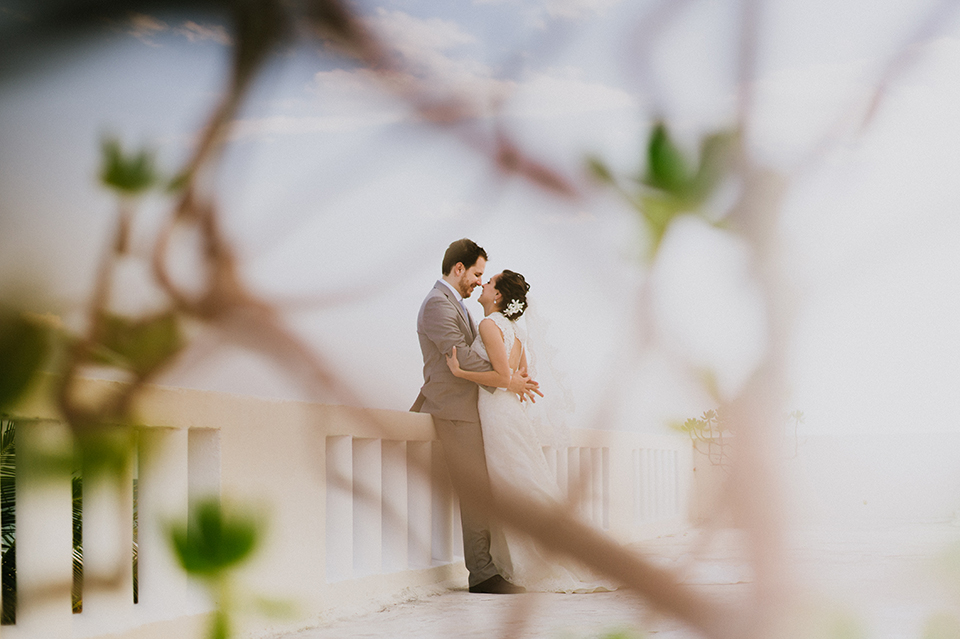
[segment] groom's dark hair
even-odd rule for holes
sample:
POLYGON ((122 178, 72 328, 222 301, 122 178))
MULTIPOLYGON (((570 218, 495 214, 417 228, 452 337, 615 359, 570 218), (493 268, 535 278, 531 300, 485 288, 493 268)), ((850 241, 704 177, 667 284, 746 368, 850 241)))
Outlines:
POLYGON ((450 244, 445 253, 442 264, 442 271, 443 275, 448 275, 457 263, 463 263, 466 268, 471 268, 481 256, 485 260, 489 259, 484 249, 471 240, 464 238, 450 244))

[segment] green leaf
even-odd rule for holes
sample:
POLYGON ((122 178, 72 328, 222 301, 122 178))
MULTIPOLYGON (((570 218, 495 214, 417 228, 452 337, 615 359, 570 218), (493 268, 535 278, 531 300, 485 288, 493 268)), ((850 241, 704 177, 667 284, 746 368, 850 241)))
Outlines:
POLYGON ((15 403, 28 388, 45 361, 49 347, 48 333, 44 328, 16 313, 0 311, 0 361, 2 365, 0 372, 0 409, 15 403))
POLYGON ((697 173, 692 179, 685 195, 693 205, 698 205, 710 197, 724 177, 728 175, 732 167, 736 150, 737 137, 735 133, 727 131, 716 133, 706 137, 701 143, 700 162, 697 173))
POLYGON ((647 154, 647 174, 644 182, 649 186, 679 196, 684 196, 692 177, 691 171, 679 148, 674 144, 663 122, 658 122, 654 127, 648 143, 647 154))
POLYGON ((158 179, 153 165, 154 161, 152 152, 143 149, 137 154, 125 155, 118 140, 114 138, 107 138, 102 143, 103 156, 100 177, 104 185, 115 190, 127 195, 135 195, 143 193, 154 185, 158 179))
POLYGON ((127 425, 98 425, 89 424, 88 427, 79 431, 75 440, 84 471, 88 478, 101 475, 111 476, 119 476, 123 474, 130 463, 132 463, 135 440, 133 428, 127 425))
POLYGON ((230 627, 231 627, 229 614, 219 609, 214 612, 214 616, 211 623, 209 635, 209 639, 228 639, 230 635, 230 627))
POLYGON ((102 319, 102 331, 94 355, 95 359, 101 363, 125 368, 141 374, 146 374, 173 356, 183 346, 184 342, 175 313, 165 313, 160 315, 137 321, 122 316, 107 314, 102 319))
POLYGON ((199 503, 191 513, 190 520, 186 526, 173 527, 170 532, 175 551, 182 567, 191 575, 214 578, 220 576, 227 570, 239 564, 250 555, 257 543, 258 529, 252 518, 236 515, 228 516, 217 500, 209 500, 199 503))
POLYGON ((668 227, 675 217, 683 212, 682 203, 673 197, 665 195, 649 195, 641 198, 639 207, 650 236, 650 253, 651 257, 656 255, 668 227))

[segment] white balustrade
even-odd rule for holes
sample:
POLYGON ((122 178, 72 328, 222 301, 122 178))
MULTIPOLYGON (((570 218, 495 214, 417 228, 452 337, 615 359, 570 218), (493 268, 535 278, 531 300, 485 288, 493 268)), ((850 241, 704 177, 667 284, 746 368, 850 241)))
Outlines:
MULTIPOLYGON (((466 584, 457 502, 429 415, 241 398, 202 392, 152 388, 138 411, 148 423, 138 427, 139 446, 132 472, 103 483, 91 481, 84 486, 83 550, 87 574, 106 582, 121 564, 123 575, 107 590, 95 581, 83 590, 83 613, 70 615, 71 543, 71 497, 69 476, 41 481, 18 463, 17 525, 19 599, 17 624, 3 627, 4 638, 33 639, 115 636, 134 637, 146 623, 160 636, 200 636, 211 604, 177 566, 168 539, 170 523, 185 519, 189 507, 210 496, 258 504, 264 514, 266 538, 255 559, 238 574, 243 581, 290 600, 301 613, 296 619, 245 619, 245 636, 264 636, 318 622, 363 597, 386 600, 411 588, 449 580, 466 584), (133 478, 138 479, 138 603, 133 603, 132 575, 133 478)), ((574 502, 583 518, 620 541, 631 542, 679 526, 685 521, 692 461, 688 439, 601 431, 574 431, 572 446, 543 450, 564 497, 574 502)), ((70 447, 69 432, 55 421, 26 418, 49 416, 35 408, 21 414, 17 434, 19 459, 42 447, 70 447)))

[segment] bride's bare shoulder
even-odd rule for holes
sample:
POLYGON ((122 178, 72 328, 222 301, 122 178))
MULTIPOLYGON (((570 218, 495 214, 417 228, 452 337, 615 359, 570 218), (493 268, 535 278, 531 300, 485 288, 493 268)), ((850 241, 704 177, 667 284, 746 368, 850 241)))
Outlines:
POLYGON ((483 319, 480 323, 479 327, 481 335, 486 334, 489 341, 497 338, 503 340, 506 333, 504 327, 499 323, 495 317, 491 315, 483 319))
POLYGON ((502 332, 499 325, 494 318, 488 316, 481 320, 479 325, 481 328, 485 326, 490 327, 496 327, 498 331, 502 332))

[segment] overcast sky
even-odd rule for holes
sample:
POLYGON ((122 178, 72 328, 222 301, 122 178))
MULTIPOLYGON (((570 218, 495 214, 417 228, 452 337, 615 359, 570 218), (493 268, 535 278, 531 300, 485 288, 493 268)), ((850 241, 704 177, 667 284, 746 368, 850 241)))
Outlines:
MULTIPOLYGON (((616 404, 609 426, 655 431, 713 406, 689 371, 712 368, 726 393, 733 394, 763 354, 763 321, 746 268, 749 256, 739 238, 691 219, 672 229, 654 266, 644 264, 644 239, 635 212, 611 193, 591 187, 582 174, 586 155, 599 155, 623 176, 636 175, 652 117, 662 114, 691 153, 702 134, 731 124, 735 115, 739 3, 689 1, 658 31, 639 30, 640 21, 658 3, 608 0, 476 0, 469 2, 386 0, 358 5, 369 25, 393 43, 393 53, 416 77, 438 77, 483 99, 503 101, 502 123, 525 147, 583 185, 589 197, 572 204, 497 173, 487 160, 448 132, 427 128, 373 82, 368 71, 313 42, 283 51, 272 61, 239 118, 221 177, 220 200, 228 232, 240 248, 248 279, 262 295, 279 302, 287 320, 317 352, 330 359, 372 406, 406 410, 422 382, 414 320, 420 303, 439 275, 441 255, 449 241, 470 236, 489 252, 488 275, 507 268, 526 274, 577 405, 573 425, 591 425, 601 405, 616 404), (656 346, 635 358, 636 293, 645 282, 653 300, 656 346), (352 297, 333 306, 323 301, 346 292, 352 297)), ((803 409, 810 431, 939 430, 957 428, 951 398, 960 381, 960 260, 956 247, 960 238, 960 118, 960 27, 956 15, 944 13, 923 29, 938 2, 782 0, 763 4, 749 145, 760 161, 793 177, 782 214, 783 254, 797 311, 790 364, 791 409, 803 409), (795 170, 844 114, 857 115, 893 57, 908 52, 870 127, 858 138, 847 127, 802 173, 795 170)), ((90 291, 96 260, 115 220, 114 204, 95 181, 101 135, 117 134, 127 146, 152 145, 164 170, 174 173, 222 87, 231 43, 224 23, 212 16, 136 14, 101 27, 81 42, 57 47, 27 74, 12 75, 7 60, 0 102, 0 285, 33 284, 43 305, 69 318, 90 291)), ((303 397, 288 381, 250 354, 219 348, 204 363, 164 381, 195 387, 284 398, 303 397)), ((129 311, 142 311, 155 302, 135 261, 124 270, 129 311)), ((159 198, 144 203, 137 230, 144 243, 170 203, 159 198)), ((0 0, 0 25, 7 29, 29 19, 29 9, 0 0)))

